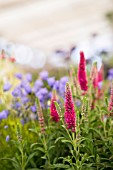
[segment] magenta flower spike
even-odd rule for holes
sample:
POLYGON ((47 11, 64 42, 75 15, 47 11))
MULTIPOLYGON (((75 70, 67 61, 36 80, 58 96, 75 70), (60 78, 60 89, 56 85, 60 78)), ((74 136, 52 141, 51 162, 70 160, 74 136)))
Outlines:
POLYGON ((111 86, 110 98, 109 105, 108 109, 110 116, 113 115, 113 82, 111 86))
POLYGON ((81 50, 80 55, 80 60, 78 70, 78 79, 81 89, 81 90, 86 91, 88 90, 88 85, 86 84, 88 84, 87 80, 86 69, 86 61, 84 55, 84 54, 81 50))
POLYGON ((74 105, 72 97, 71 89, 70 88, 69 83, 66 84, 65 97, 65 111, 64 115, 65 123, 67 127, 67 129, 71 129, 73 133, 74 132, 76 131, 76 114, 74 109, 74 105))
POLYGON ((53 121, 58 122, 59 122, 60 118, 57 110, 56 111, 55 103, 54 103, 56 100, 56 95, 55 91, 53 91, 51 100, 50 113, 53 121))

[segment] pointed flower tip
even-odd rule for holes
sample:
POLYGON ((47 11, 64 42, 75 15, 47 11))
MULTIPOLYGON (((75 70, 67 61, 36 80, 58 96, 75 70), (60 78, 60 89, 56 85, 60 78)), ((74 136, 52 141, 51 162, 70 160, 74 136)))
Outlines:
POLYGON ((65 91, 68 91, 70 89, 70 85, 69 82, 67 82, 65 87, 65 91))
POLYGON ((84 57, 84 52, 82 51, 80 51, 80 57, 84 57))
POLYGON ((94 66, 97 66, 97 62, 94 62, 94 66))
POLYGON ((69 82, 67 82, 66 85, 66 87, 69 87, 69 82))

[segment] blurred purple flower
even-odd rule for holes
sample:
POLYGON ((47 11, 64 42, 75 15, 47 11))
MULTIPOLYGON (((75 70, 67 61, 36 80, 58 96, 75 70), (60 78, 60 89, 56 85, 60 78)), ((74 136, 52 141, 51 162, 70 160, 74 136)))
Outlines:
POLYGON ((14 109, 19 109, 21 106, 22 105, 18 102, 16 102, 14 107, 16 108, 14 109))
POLYGON ((7 110, 2 110, 4 111, 0 112, 0 120, 5 119, 6 119, 9 113, 9 111, 7 110))
POLYGON ((47 78, 47 81, 50 87, 54 87, 53 86, 55 82, 55 77, 51 77, 47 78))
POLYGON ((5 91, 9 91, 12 85, 8 82, 4 84, 3 89, 5 91))
POLYGON ((113 68, 112 68, 108 70, 108 75, 107 79, 109 80, 113 80, 113 68))
POLYGON ((8 125, 6 125, 5 124, 4 129, 7 129, 8 127, 8 125))
POLYGON ((21 119, 20 121, 23 126, 25 123, 24 119, 21 119))
POLYGON ((10 139, 10 136, 8 134, 6 137, 6 141, 7 143, 10 139))
POLYGON ((21 89, 21 97, 25 97, 29 94, 24 90, 26 89, 21 89))
POLYGON ((34 88, 33 86, 32 90, 35 94, 43 85, 43 84, 42 80, 36 80, 34 84, 34 88))
POLYGON ((113 75, 113 68, 111 68, 110 70, 109 68, 108 74, 113 75))
POLYGON ((44 98, 42 94, 39 93, 41 92, 38 92, 35 94, 36 98, 37 96, 39 100, 42 101, 43 101, 44 98))
POLYGON ((31 94, 32 90, 28 82, 24 81, 22 81, 20 85, 22 89, 23 87, 24 89, 25 90, 27 94, 31 94))
POLYGON ((19 87, 18 87, 14 88, 14 90, 12 92, 13 97, 19 97, 21 94, 21 88, 19 87))
POLYGON ((52 92, 49 92, 48 95, 49 100, 52 96, 52 92))
POLYGON ((30 86, 31 85, 28 85, 24 86, 25 91, 29 94, 31 94, 32 90, 30 86))
POLYGON ((60 83, 64 84, 62 85, 66 85, 66 84, 69 80, 67 76, 65 76, 60 79, 60 83))
POLYGON ((29 82, 33 81, 32 80, 32 75, 33 74, 30 73, 26 74, 26 80, 29 82))
POLYGON ((16 72, 15 77, 21 80, 22 78, 22 74, 21 73, 17 73, 16 72))
POLYGON ((77 100, 76 103, 75 103, 77 107, 80 107, 81 105, 81 101, 79 100, 77 100))
POLYGON ((32 113, 30 115, 30 119, 33 120, 35 120, 37 117, 37 115, 32 113))
POLYGON ((113 75, 108 75, 107 79, 109 80, 113 80, 113 75))
POLYGON ((42 80, 47 80, 48 76, 49 75, 47 71, 41 71, 43 72, 39 72, 41 73, 39 74, 42 80))
POLYGON ((36 80, 34 85, 40 87, 44 86, 43 85, 43 84, 42 80, 36 80))
POLYGON ((57 81, 55 81, 53 88, 54 89, 57 91, 59 90, 59 87, 60 83, 57 79, 57 81))
POLYGON ((27 97, 21 97, 21 100, 23 104, 25 104, 29 102, 31 100, 27 97))
POLYGON ((34 113, 36 113, 37 110, 36 105, 34 105, 30 107, 31 111, 34 113))
POLYGON ((41 88, 39 92, 41 93, 39 94, 46 95, 48 94, 48 92, 47 88, 41 88))
POLYGON ((60 96, 64 98, 65 92, 65 85, 61 83, 60 82, 59 90, 59 94, 62 95, 60 96))
POLYGON ((102 81, 98 83, 98 88, 101 89, 102 89, 103 82, 102 81))

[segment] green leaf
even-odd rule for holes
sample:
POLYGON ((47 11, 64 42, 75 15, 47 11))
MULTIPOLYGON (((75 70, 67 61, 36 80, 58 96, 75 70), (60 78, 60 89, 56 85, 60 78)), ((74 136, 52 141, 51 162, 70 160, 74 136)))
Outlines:
POLYGON ((55 148, 55 145, 54 145, 50 147, 49 150, 49 151, 54 148, 55 148))
POLYGON ((37 152, 33 152, 35 153, 30 154, 25 165, 26 167, 28 163, 34 156, 35 156, 37 152))
POLYGON ((91 130, 95 132, 100 136, 103 141, 105 141, 104 137, 103 137, 102 133, 101 133, 97 130, 93 128, 89 128, 89 132, 91 130))
POLYGON ((35 143, 31 144, 30 148, 32 149, 34 146, 39 145, 43 145, 40 143, 35 143))
POLYGON ((63 137, 59 137, 55 140, 55 144, 60 140, 62 139, 66 139, 63 137))
POLYGON ((106 96, 105 101, 105 103, 108 108, 108 98, 106 96))
POLYGON ((34 149, 34 151, 38 150, 45 153, 45 150, 43 148, 39 147, 38 147, 34 149))
POLYGON ((54 102, 56 109, 61 116, 62 114, 61 109, 59 105, 55 100, 54 102))
POLYGON ((11 161, 14 167, 16 167, 16 169, 20 170, 21 169, 19 164, 16 160, 9 158, 1 158, 0 160, 6 160, 11 161))
POLYGON ((71 143, 72 145, 72 142, 68 140, 62 140, 63 143, 71 143))
POLYGON ((68 165, 66 165, 58 163, 59 164, 54 164, 54 166, 53 164, 54 168, 61 168, 66 169, 71 167, 68 165))
POLYGON ((26 169, 29 170, 42 170, 38 168, 33 168, 31 169, 26 169))

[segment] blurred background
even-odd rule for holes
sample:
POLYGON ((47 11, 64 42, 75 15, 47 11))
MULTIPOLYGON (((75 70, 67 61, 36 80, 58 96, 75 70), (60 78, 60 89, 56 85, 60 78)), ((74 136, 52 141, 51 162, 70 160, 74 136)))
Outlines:
POLYGON ((113 7, 113 0, 62 0, 0 0, 0 50, 4 49, 8 57, 13 56, 16 60, 16 62, 27 67, 31 67, 35 69, 39 68, 62 67, 67 67, 71 64, 77 64, 79 57, 79 50, 84 50, 87 60, 93 57, 99 58, 99 56, 104 55, 104 60, 108 60, 108 56, 112 59, 113 49, 113 13, 112 15, 113 7))

